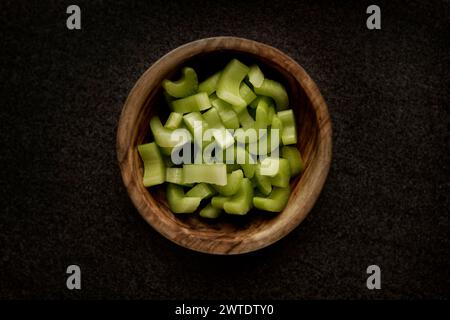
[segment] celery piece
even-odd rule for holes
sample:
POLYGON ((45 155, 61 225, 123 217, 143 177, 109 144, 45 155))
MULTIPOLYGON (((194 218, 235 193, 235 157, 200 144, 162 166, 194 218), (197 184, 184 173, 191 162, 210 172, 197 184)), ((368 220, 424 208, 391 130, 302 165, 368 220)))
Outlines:
POLYGON ((153 143, 143 144, 138 146, 137 148, 144 165, 143 182, 144 186, 148 187, 156 185, 161 184, 165 181, 165 168, 164 161, 161 155, 158 147, 156 143, 152 142, 153 143))
POLYGON ((282 126, 281 139, 284 145, 295 144, 297 143, 297 139, 296 126, 294 114, 292 109, 288 109, 290 110, 281 111, 277 113, 277 115, 280 120, 282 124, 282 126))
POLYGON ((179 113, 173 112, 171 112, 164 126, 166 128, 172 130, 179 128, 182 123, 183 119, 183 115, 179 113))
POLYGON ((215 140, 221 149, 225 149, 234 144, 234 139, 232 134, 226 129, 221 120, 218 112, 216 108, 212 108, 207 111, 202 115, 208 125, 209 129, 213 130, 212 135, 214 136, 215 140))
POLYGON ((245 107, 247 104, 245 100, 241 97, 240 93, 240 89, 241 83, 247 74, 249 70, 247 66, 243 64, 236 59, 232 59, 226 66, 222 72, 217 84, 217 88, 216 93, 218 97, 234 106, 241 107, 245 107))
POLYGON ((165 128, 162 124, 158 116, 153 116, 150 121, 150 128, 153 135, 158 146, 162 148, 165 155, 170 155, 171 148, 182 145, 192 139, 191 135, 188 130, 184 129, 177 129, 176 133, 172 130, 165 128))
POLYGON ((268 197, 253 197, 253 206, 261 210, 273 212, 281 212, 285 207, 289 199, 290 195, 290 190, 289 186, 284 188, 274 187, 272 191, 268 197))
POLYGON ((276 113, 274 106, 271 104, 269 104, 269 110, 267 116, 268 125, 270 126, 272 122, 273 118, 273 117, 276 113))
POLYGON ((240 128, 238 128, 234 133, 234 137, 237 143, 242 144, 252 143, 256 143, 257 142, 259 138, 258 139, 259 132, 257 132, 252 126, 246 129, 240 128))
POLYGON ((212 186, 220 195, 225 196, 231 196, 235 194, 238 190, 241 182, 244 176, 242 170, 236 170, 231 173, 227 174, 227 184, 224 186, 212 185, 212 186))
POLYGON ((197 184, 186 193, 186 196, 191 197, 199 197, 203 200, 211 197, 215 194, 216 194, 215 190, 209 185, 205 183, 200 183, 198 184, 197 184))
POLYGON ((215 208, 219 209, 223 209, 225 202, 229 201, 231 197, 219 196, 213 196, 211 200, 211 205, 215 208))
POLYGON ((171 96, 165 91, 163 91, 164 100, 165 100, 171 111, 172 109, 173 111, 173 106, 172 104, 175 99, 175 98, 171 96))
POLYGON ((248 77, 249 81, 253 86, 254 87, 261 87, 262 84, 264 80, 264 75, 258 65, 254 64, 249 67, 248 77))
POLYGON ((252 118, 247 109, 248 108, 244 108, 238 115, 239 121, 243 129, 254 128, 255 124, 255 120, 252 118))
POLYGON ((167 93, 176 98, 183 98, 190 95, 194 94, 197 90, 198 86, 198 79, 195 70, 189 67, 182 68, 182 76, 179 80, 175 81, 165 80, 162 83, 163 88, 167 91, 167 93))
POLYGON ((281 149, 281 156, 289 161, 290 170, 291 172, 291 176, 295 176, 302 172, 304 167, 304 166, 300 151, 295 147, 289 146, 283 146, 281 149))
POLYGON ((168 182, 181 185, 182 184, 184 183, 183 178, 183 172, 182 168, 166 168, 166 176, 165 181, 168 182))
POLYGON ((189 197, 185 196, 184 192, 182 187, 171 183, 168 183, 166 194, 169 206, 172 212, 177 213, 191 213, 195 211, 198 207, 201 201, 201 197, 189 197))
POLYGON ((260 162, 259 169, 259 174, 263 176, 274 177, 279 173, 281 169, 280 162, 280 158, 268 157, 264 159, 260 162))
POLYGON ((239 120, 237 115, 230 104, 221 99, 216 96, 217 97, 210 98, 212 104, 214 108, 216 108, 223 123, 225 127, 226 128, 231 129, 235 129, 239 128, 239 120))
POLYGON ((255 125, 256 130, 257 129, 265 129, 271 124, 271 120, 269 123, 269 106, 270 100, 266 97, 264 97, 260 99, 259 100, 256 110, 255 125))
POLYGON ((205 80, 199 84, 198 88, 198 92, 205 92, 209 95, 210 95, 216 91, 218 81, 220 77, 222 72, 220 71, 209 77, 205 80))
POLYGON ((279 158, 279 166, 277 174, 275 176, 271 177, 271 183, 273 186, 280 187, 288 187, 289 185, 289 181, 291 176, 290 171, 289 162, 288 160, 283 158, 279 158))
POLYGON ((187 128, 191 133, 193 135, 195 134, 196 130, 202 129, 200 130, 205 131, 207 126, 200 112, 191 112, 184 115, 183 116, 183 120, 187 128))
POLYGON ((202 92, 180 99, 172 101, 173 111, 183 114, 196 111, 202 111, 211 108, 211 104, 208 96, 206 92, 202 92))
POLYGON ((253 180, 256 184, 256 186, 261 193, 267 196, 272 190, 271 180, 270 177, 262 175, 261 172, 261 166, 259 163, 256 167, 255 174, 253 178, 253 180))
POLYGON ((243 170, 245 177, 250 179, 253 178, 256 166, 256 162, 252 155, 244 148, 240 146, 237 146, 235 151, 236 163, 240 165, 243 170))
POLYGON ((252 207, 253 201, 253 189, 251 181, 247 178, 243 178, 240 184, 239 190, 232 196, 231 196, 229 200, 224 203, 223 208, 228 214, 245 215, 252 207))
POLYGON ((281 121, 277 115, 275 113, 274 116, 272 118, 271 126, 271 130, 278 130, 278 135, 279 139, 278 144, 281 144, 282 140, 281 141, 283 125, 281 121))
POLYGON ((219 217, 222 212, 222 210, 218 208, 213 207, 211 204, 208 204, 207 206, 200 210, 199 215, 204 218, 213 219, 215 219, 219 217))
POLYGON ((240 169, 241 168, 240 165, 239 165, 235 163, 231 164, 227 164, 226 167, 227 165, 227 173, 232 173, 232 172, 240 169))
POLYGON ((239 93, 242 99, 246 102, 246 106, 250 104, 251 102, 255 100, 257 96, 255 94, 249 86, 243 82, 242 82, 240 86, 239 93))
POLYGON ((183 164, 183 170, 184 178, 186 183, 198 183, 202 182, 220 185, 226 185, 227 181, 226 164, 183 164))
POLYGON ((274 99, 278 110, 283 110, 287 108, 289 104, 289 99, 286 91, 282 84, 273 80, 265 79, 260 87, 255 87, 254 89, 256 94, 261 95, 268 96, 274 99))

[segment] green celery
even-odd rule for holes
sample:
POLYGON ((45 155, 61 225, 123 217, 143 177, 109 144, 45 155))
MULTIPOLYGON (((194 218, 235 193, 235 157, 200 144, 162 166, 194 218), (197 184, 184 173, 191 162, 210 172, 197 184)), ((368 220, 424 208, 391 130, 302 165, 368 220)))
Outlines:
POLYGON ((247 107, 251 102, 255 100, 257 96, 255 94, 249 86, 243 82, 242 82, 240 86, 239 93, 242 99, 245 101, 247 107))
POLYGON ((252 118, 247 109, 248 108, 244 108, 238 115, 239 121, 243 129, 254 128, 255 124, 255 120, 252 118))
POLYGON ((195 211, 198 207, 201 201, 201 197, 189 197, 185 196, 184 192, 182 187, 171 183, 168 183, 166 194, 169 206, 172 212, 177 213, 191 213, 195 211))
POLYGON ((175 81, 165 80, 162 83, 163 88, 167 91, 167 93, 176 98, 183 98, 193 94, 197 91, 198 86, 198 82, 197 75, 194 69, 188 67, 182 68, 182 76, 179 80, 175 81))
POLYGON ((183 170, 184 178, 186 183, 198 183, 203 182, 213 184, 222 185, 226 185, 227 181, 226 164, 183 164, 183 170))
POLYGON ((158 116, 153 116, 150 121, 150 128, 153 135, 158 146, 162 148, 164 154, 170 155, 170 151, 171 151, 173 147, 180 146, 186 143, 192 139, 192 138, 188 130, 184 129, 179 129, 175 135, 174 130, 166 129, 162 124, 158 116))
POLYGON ((295 119, 294 114, 292 109, 288 109, 290 110, 281 111, 277 113, 278 118, 279 118, 282 123, 282 127, 281 138, 284 145, 295 144, 297 143, 297 136, 295 119))
POLYGON ((282 136, 283 129, 283 125, 281 121, 277 115, 275 113, 274 116, 272 118, 271 126, 271 130, 278 130, 278 135, 279 139, 278 144, 281 144, 282 142, 281 138, 282 136))
POLYGON ((271 183, 273 186, 280 187, 284 188, 289 186, 289 182, 291 175, 289 164, 288 160, 283 158, 279 158, 279 169, 276 175, 272 177, 271 178, 271 183))
POLYGON ((289 164, 291 172, 291 176, 295 176, 302 172, 304 167, 304 166, 300 151, 295 147, 289 146, 283 146, 281 149, 281 156, 289 161, 289 164))
POLYGON ((247 178, 243 178, 240 184, 239 190, 232 196, 231 196, 229 200, 224 203, 223 208, 228 214, 245 215, 252 208, 253 198, 253 189, 251 181, 247 178))
POLYGON ((216 108, 223 123, 226 129, 235 129, 239 128, 239 119, 236 113, 230 104, 215 96, 215 97, 210 98, 212 104, 214 108, 216 108))
POLYGON ((213 219, 215 219, 219 217, 222 212, 222 210, 214 207, 210 204, 207 205, 207 206, 200 210, 199 215, 204 218, 213 219))
POLYGON ((261 87, 261 86, 263 83, 264 79, 264 75, 258 65, 254 64, 255 65, 251 65, 249 69, 248 76, 249 81, 253 86, 254 87, 261 87))
POLYGON ((206 92, 202 92, 180 99, 172 101, 173 111, 183 114, 196 111, 203 111, 211 108, 211 104, 208 96, 206 92))
POLYGON ((236 170, 231 173, 227 174, 227 184, 224 186, 212 185, 213 187, 220 195, 225 196, 231 196, 235 194, 238 190, 241 182, 244 176, 242 170, 236 170))
POLYGON ((143 144, 138 146, 137 148, 144 165, 143 182, 144 186, 148 187, 156 185, 161 184, 165 181, 165 168, 164 161, 161 155, 158 147, 156 143, 152 142, 152 143, 143 144))
POLYGON ((226 129, 221 120, 217 109, 213 108, 205 112, 202 116, 208 124, 208 128, 213 130, 212 135, 214 136, 215 140, 221 149, 225 149, 234 144, 234 139, 232 134, 226 129))
POLYGON ((273 80, 265 79, 260 87, 254 87, 255 93, 259 95, 269 96, 269 97, 273 98, 276 104, 278 110, 283 110, 287 108, 289 104, 289 99, 286 90, 282 84, 273 80))
POLYGON ((205 92, 209 95, 210 95, 216 91, 218 80, 219 82, 220 77, 222 72, 220 71, 209 77, 205 80, 199 84, 198 88, 198 92, 205 92))
POLYGON ((203 200, 211 197, 216 194, 215 190, 209 185, 205 183, 201 183, 197 184, 186 193, 186 196, 191 197, 199 197, 203 200))
POLYGON ((255 126, 256 129, 266 129, 271 123, 271 121, 269 121, 269 115, 270 117, 269 110, 269 106, 270 100, 266 97, 260 98, 256 109, 255 126))
POLYGON ((283 188, 278 187, 274 187, 272 191, 268 197, 253 197, 253 206, 261 210, 272 212, 281 212, 285 207, 288 202, 290 195, 290 189, 288 185, 287 187, 283 188))
POLYGON ((270 177, 262 175, 261 172, 261 166, 259 163, 256 167, 255 174, 253 178, 254 183, 255 182, 258 189, 261 193, 267 196, 272 190, 271 180, 270 177))
POLYGON ((236 146, 235 155, 236 159, 236 163, 240 165, 243 170, 245 177, 250 179, 253 178, 255 171, 256 166, 256 162, 252 155, 243 147, 241 146, 236 146))
POLYGON ((240 89, 241 83, 247 74, 249 70, 247 66, 243 64, 236 59, 232 59, 227 65, 222 72, 217 84, 217 88, 216 93, 218 97, 234 106, 241 107, 245 107, 247 104, 245 100, 241 97, 240 93, 240 89))
POLYGON ((179 128, 182 123, 183 119, 183 115, 179 113, 173 112, 171 112, 164 126, 166 128, 172 130, 179 128))

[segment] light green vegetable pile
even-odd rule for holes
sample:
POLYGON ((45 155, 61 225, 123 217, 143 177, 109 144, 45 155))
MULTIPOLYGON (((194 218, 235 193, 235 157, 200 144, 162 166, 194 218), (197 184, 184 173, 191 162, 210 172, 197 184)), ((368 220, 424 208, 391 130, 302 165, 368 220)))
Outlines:
POLYGON ((265 78, 263 72, 256 64, 249 67, 234 58, 221 70, 200 83, 194 69, 187 67, 183 68, 181 78, 176 81, 164 80, 162 84, 168 105, 172 111, 163 126, 159 116, 153 116, 150 120, 150 127, 155 142, 139 145, 138 150, 144 166, 143 184, 147 187, 167 183, 166 197, 170 208, 174 213, 189 213, 198 212, 202 218, 218 218, 223 212, 238 215, 245 215, 253 208, 273 212, 280 212, 286 207, 290 194, 290 179, 303 171, 303 161, 297 146, 297 132, 293 110, 289 108, 289 100, 287 92, 281 83, 265 78), (186 161, 178 164, 174 157, 187 147, 198 151, 186 161), (224 155, 231 151, 231 161, 224 155), (201 134, 205 132, 211 132, 208 138, 201 134), (205 152, 214 148, 214 152, 205 152), (255 131, 255 135, 248 134, 255 131))

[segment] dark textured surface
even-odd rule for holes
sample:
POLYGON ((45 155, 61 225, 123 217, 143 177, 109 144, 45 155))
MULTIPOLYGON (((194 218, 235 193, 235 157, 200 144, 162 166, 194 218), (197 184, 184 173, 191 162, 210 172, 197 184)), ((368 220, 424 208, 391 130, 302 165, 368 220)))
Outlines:
POLYGON ((68 31, 65 26, 67 1, 2 1, 0 7, 2 28, 0 56, 2 105, 0 109, 1 136, 0 297, 7 298, 314 298, 448 298, 449 294, 449 123, 449 53, 448 49, 450 6, 448 1, 407 2, 400 4, 377 2, 382 8, 382 31, 368 31, 365 26, 367 4, 359 2, 338 5, 322 1, 258 4, 247 0, 232 5, 229 1, 198 2, 194 1, 142 4, 132 1, 76 1, 82 9, 82 31, 68 31), (116 125, 126 96, 139 76, 164 53, 186 42, 215 35, 235 35, 257 40, 277 47, 297 60, 317 83, 329 105, 334 131, 333 163, 326 185, 316 205, 306 220, 285 239, 261 251, 242 256, 224 257, 199 254, 176 246, 155 232, 139 215, 131 203, 122 184, 115 153, 116 125), (82 291, 70 291, 65 288, 65 269, 72 263, 82 267, 82 291), (370 291, 365 288, 366 266, 377 263, 382 269, 382 290, 370 291))

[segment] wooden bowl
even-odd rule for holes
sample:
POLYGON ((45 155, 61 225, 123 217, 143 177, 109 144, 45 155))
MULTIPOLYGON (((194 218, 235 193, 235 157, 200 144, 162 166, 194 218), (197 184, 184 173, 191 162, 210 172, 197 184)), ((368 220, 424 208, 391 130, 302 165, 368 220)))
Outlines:
POLYGON ((255 41, 233 37, 216 37, 195 41, 179 47, 162 57, 143 74, 132 89, 125 103, 119 122, 117 136, 117 155, 124 183, 135 206, 144 219, 166 238, 184 247, 201 252, 215 254, 240 254, 260 249, 277 241, 286 235, 302 222, 317 199, 326 179, 331 161, 332 143, 332 132, 330 119, 326 104, 316 85, 303 68, 287 55, 272 47, 255 41), (155 113, 162 115, 170 113, 163 99, 161 84, 163 79, 172 77, 185 65, 192 66, 197 72, 201 80, 222 68, 232 58, 237 58, 247 64, 258 63, 267 77, 279 81, 285 85, 290 99, 290 105, 296 115, 298 131, 298 145, 305 162, 305 171, 291 183, 293 190, 288 203, 283 212, 275 214, 253 210, 245 216, 237 216, 227 215, 213 222, 204 220, 196 214, 184 215, 173 214, 167 205, 164 193, 165 188, 161 186, 146 188, 142 184, 143 169, 136 145, 151 141, 149 130, 149 118, 155 113))

